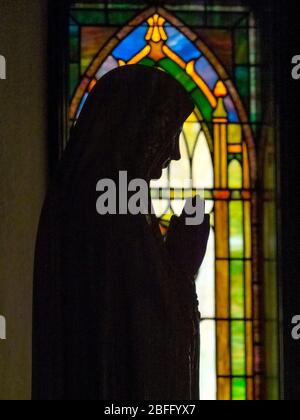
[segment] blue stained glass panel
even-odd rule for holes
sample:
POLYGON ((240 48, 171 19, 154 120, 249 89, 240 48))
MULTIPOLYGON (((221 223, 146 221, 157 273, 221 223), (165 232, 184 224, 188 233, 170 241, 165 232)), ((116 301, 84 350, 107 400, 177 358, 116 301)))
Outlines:
POLYGON ((200 58, 201 53, 189 39, 185 36, 176 28, 165 24, 165 29, 168 36, 168 40, 167 43, 168 47, 178 55, 186 62, 200 58))
POLYGON ((113 52, 113 56, 117 59, 122 59, 120 60, 128 61, 141 51, 147 44, 146 43, 145 37, 147 33, 148 29, 148 25, 143 25, 138 27, 138 28, 134 30, 117 46, 113 52))
POLYGON ((230 96, 228 94, 224 100, 226 109, 228 113, 228 116, 229 122, 233 123, 237 123, 239 122, 239 118, 237 113, 236 108, 230 96))
POLYGON ((77 120, 80 115, 86 101, 88 97, 89 93, 87 92, 86 92, 83 97, 82 99, 76 115, 76 118, 77 120))
POLYGON ((69 31, 70 40, 69 47, 70 61, 73 62, 78 62, 80 58, 79 43, 79 27, 75 25, 71 25, 69 28, 70 33, 69 31))
POLYGON ((211 90, 213 90, 216 84, 219 79, 218 75, 209 62, 203 55, 196 63, 196 70, 197 72, 202 78, 204 80, 211 90))

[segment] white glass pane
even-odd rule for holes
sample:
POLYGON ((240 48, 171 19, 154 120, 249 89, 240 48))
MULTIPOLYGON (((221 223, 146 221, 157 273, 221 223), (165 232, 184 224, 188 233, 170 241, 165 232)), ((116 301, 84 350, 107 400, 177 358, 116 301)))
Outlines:
POLYGON ((171 200, 171 206, 173 211, 176 216, 180 216, 182 213, 183 209, 185 205, 186 200, 182 200, 178 199, 176 200, 171 200))
POLYGON ((169 186, 169 172, 168 168, 167 168, 163 170, 162 177, 158 180, 152 180, 150 184, 150 187, 154 189, 155 188, 159 189, 160 188, 168 188, 169 186))
POLYGON ((170 188, 183 188, 189 185, 189 181, 191 178, 190 162, 184 137, 181 133, 180 140, 180 147, 181 159, 178 161, 172 161, 169 168, 170 170, 170 188))
POLYGON ((169 200, 153 199, 152 201, 152 205, 155 212, 156 217, 159 218, 168 212, 170 205, 169 200))
POLYGON ((186 140, 190 157, 192 157, 201 129, 201 124, 198 122, 186 122, 184 125, 183 130, 186 140))
POLYGON ((215 318, 215 236, 214 231, 211 227, 206 254, 198 275, 196 282, 197 292, 199 303, 199 309, 203 318, 215 318))
POLYGON ((215 321, 207 320, 209 321, 201 321, 200 326, 200 342, 201 340, 200 349, 200 400, 206 400, 212 401, 217 399, 216 369, 216 328, 215 321))
POLYGON ((214 208, 214 201, 212 200, 205 200, 205 214, 209 214, 212 213, 212 212, 214 208))
POLYGON ((193 184, 194 188, 205 189, 213 189, 214 185, 214 175, 213 164, 211 155, 205 135, 202 130, 199 135, 193 158, 193 184))
POLYGON ((116 60, 111 56, 109 56, 104 62, 98 71, 96 75, 96 79, 98 80, 110 71, 118 67, 118 64, 116 60))

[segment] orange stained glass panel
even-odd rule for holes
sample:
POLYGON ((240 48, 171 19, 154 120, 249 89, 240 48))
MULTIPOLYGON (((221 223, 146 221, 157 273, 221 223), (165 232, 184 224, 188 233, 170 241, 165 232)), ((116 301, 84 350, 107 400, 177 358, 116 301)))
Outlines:
POLYGON ((230 313, 229 302, 229 293, 230 295, 229 286, 229 260, 217 260, 216 263, 216 310, 217 318, 228 318, 230 313))
POLYGON ((217 352, 218 356, 217 365, 217 374, 220 376, 230 376, 231 371, 230 360, 230 355, 228 351, 230 347, 230 325, 229 321, 217 321, 217 352))
POLYGON ((216 258, 229 258, 228 230, 228 219, 229 215, 228 206, 228 202, 226 201, 217 200, 215 204, 215 221, 216 235, 218 238, 216 245, 216 258))
POLYGON ((231 382, 230 378, 218 378, 218 400, 225 401, 229 401, 231 398, 231 382))

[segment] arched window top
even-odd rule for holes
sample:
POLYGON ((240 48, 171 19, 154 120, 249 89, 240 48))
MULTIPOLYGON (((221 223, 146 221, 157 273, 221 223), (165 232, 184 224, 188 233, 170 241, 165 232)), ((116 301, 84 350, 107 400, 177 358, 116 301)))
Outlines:
MULTIPOLYGON (((86 72, 86 77, 79 88, 80 92, 92 88, 95 80, 100 78, 108 71, 120 65, 139 63, 150 66, 159 66, 176 77, 191 94, 198 108, 202 109, 204 120, 210 121, 214 110, 218 104, 215 89, 217 85, 223 84, 225 106, 228 114, 229 122, 236 123, 246 119, 240 103, 238 112, 235 102, 239 102, 239 97, 229 80, 228 74, 215 57, 200 39, 196 39, 192 31, 185 29, 186 34, 182 32, 183 24, 163 9, 160 9, 160 14, 151 10, 144 12, 126 27, 117 33, 116 37, 109 41, 110 52, 108 56, 108 46, 100 50, 86 72), (145 19, 138 25, 141 19, 145 19), (239 117, 239 110, 242 115, 239 117)), ((75 118, 74 111, 78 109, 78 100, 83 98, 75 94, 75 103, 71 111, 71 118, 75 118)))
MULTIPOLYGON (((71 102, 70 113, 70 120, 73 121, 77 119, 88 96, 98 79, 106 73, 119 65, 132 64, 141 64, 149 66, 156 66, 168 72, 180 82, 190 94, 196 106, 198 119, 208 125, 203 126, 209 139, 213 134, 208 130, 218 103, 218 97, 222 97, 229 124, 241 126, 249 154, 252 182, 255 183, 256 175, 256 160, 254 139, 245 107, 226 69, 199 36, 189 28, 185 26, 183 22, 163 8, 149 8, 141 13, 120 30, 114 33, 107 43, 98 50, 84 74, 80 84, 76 90, 71 102)), ((238 71, 247 73, 247 68, 241 67, 238 71)), ((247 83, 246 76, 242 74, 243 80, 247 83)), ((94 40, 97 32, 95 28, 93 35, 94 40)))

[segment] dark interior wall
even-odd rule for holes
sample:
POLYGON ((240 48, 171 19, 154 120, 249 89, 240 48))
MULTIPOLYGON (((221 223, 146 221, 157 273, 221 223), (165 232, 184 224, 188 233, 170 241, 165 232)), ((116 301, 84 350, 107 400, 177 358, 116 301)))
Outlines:
POLYGON ((292 57, 300 54, 300 13, 299 2, 290 0, 274 0, 276 5, 276 16, 273 48, 276 60, 276 94, 278 106, 278 130, 280 134, 279 157, 279 195, 281 204, 278 221, 279 231, 279 255, 281 287, 281 314, 283 351, 282 355, 283 387, 285 400, 300 400, 300 341, 292 340, 292 318, 296 315, 300 315, 300 283, 299 279, 300 267, 299 248, 300 216, 300 183, 299 146, 300 142, 299 117, 300 80, 292 80, 292 57))
POLYGON ((0 400, 13 399, 30 399, 31 355, 31 322, 32 276, 34 245, 38 219, 45 191, 47 166, 46 151, 46 134, 47 130, 46 109, 46 35, 47 27, 46 0, 0 0, 0 54, 7 58, 7 80, 0 80, 0 315, 5 315, 7 322, 7 341, 0 341, 0 400))
POLYGON ((261 82, 262 90, 261 100, 263 113, 262 124, 257 146, 258 164, 258 182, 257 186, 258 198, 258 230, 259 234, 258 247, 259 253, 258 264, 261 292, 263 298, 261 304, 263 347, 262 356, 263 364, 262 368, 264 389, 263 398, 267 400, 279 400, 281 396, 280 355, 280 338, 279 299, 278 245, 277 240, 278 231, 277 218, 280 206, 279 195, 277 190, 278 180, 277 158, 279 153, 278 143, 280 139, 277 127, 279 122, 277 117, 278 105, 275 100, 274 83, 275 64, 273 47, 275 30, 274 23, 274 1, 267 0, 255 5, 259 13, 260 44, 262 71, 262 78, 261 82))

